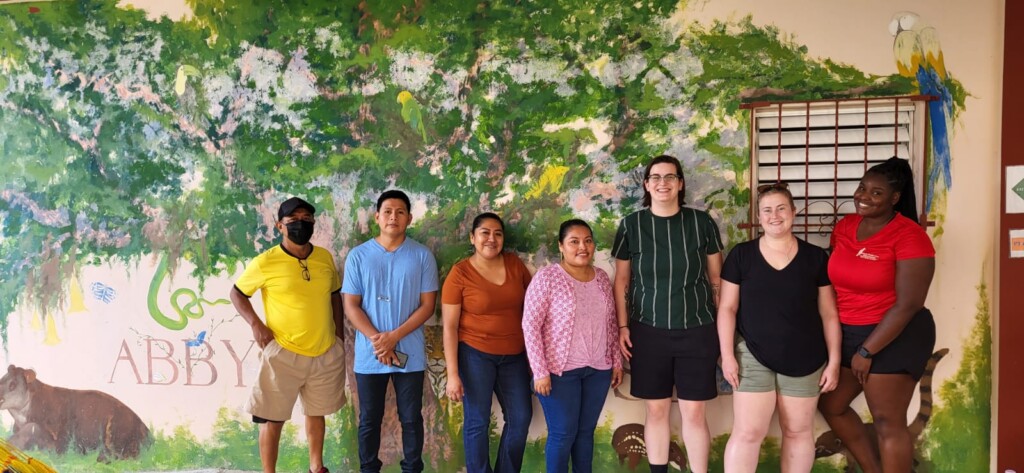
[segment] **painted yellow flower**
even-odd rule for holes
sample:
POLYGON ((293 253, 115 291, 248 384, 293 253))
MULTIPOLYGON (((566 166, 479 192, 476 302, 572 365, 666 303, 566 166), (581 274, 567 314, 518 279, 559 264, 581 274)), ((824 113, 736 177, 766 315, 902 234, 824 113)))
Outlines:
POLYGON ((567 166, 548 166, 539 179, 530 190, 523 197, 527 199, 533 199, 539 197, 545 193, 559 193, 565 176, 569 169, 567 166))

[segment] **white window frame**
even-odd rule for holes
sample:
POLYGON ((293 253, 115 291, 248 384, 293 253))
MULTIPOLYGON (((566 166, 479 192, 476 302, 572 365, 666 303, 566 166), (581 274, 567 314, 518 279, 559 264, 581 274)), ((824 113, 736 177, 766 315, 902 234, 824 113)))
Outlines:
POLYGON ((761 235, 756 206, 758 185, 782 181, 788 183, 796 205, 796 219, 793 230, 796 235, 822 247, 828 247, 830 235, 835 224, 843 215, 855 212, 851 198, 864 172, 870 167, 895 155, 909 160, 914 173, 919 221, 923 226, 928 224, 924 210, 926 170, 929 155, 927 103, 933 96, 913 96, 751 103, 743 106, 750 110, 750 148, 749 185, 751 199, 749 221, 750 239, 761 235))

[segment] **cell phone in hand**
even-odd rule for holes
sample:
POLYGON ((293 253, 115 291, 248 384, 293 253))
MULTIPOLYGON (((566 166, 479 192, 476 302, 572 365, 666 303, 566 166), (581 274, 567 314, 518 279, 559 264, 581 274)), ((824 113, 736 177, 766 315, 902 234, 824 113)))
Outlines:
POLYGON ((394 352, 398 359, 397 363, 393 363, 393 367, 394 366, 403 370, 406 366, 408 361, 408 356, 406 353, 396 350, 394 352))

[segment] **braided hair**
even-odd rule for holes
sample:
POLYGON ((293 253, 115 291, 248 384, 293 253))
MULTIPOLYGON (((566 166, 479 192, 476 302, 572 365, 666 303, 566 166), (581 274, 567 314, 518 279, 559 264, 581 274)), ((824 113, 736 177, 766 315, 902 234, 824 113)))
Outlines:
POLYGON ((900 198, 894 205, 894 209, 908 218, 916 222, 919 218, 917 212, 913 173, 912 169, 908 160, 893 156, 884 162, 869 168, 865 174, 873 174, 883 177, 887 182, 892 190, 900 193, 900 198))

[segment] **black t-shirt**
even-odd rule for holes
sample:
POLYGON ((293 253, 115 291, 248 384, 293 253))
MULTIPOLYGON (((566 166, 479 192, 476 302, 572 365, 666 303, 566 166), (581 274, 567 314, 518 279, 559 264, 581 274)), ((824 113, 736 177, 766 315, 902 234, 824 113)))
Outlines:
POLYGON ((827 272, 828 255, 823 249, 798 238, 798 249, 794 258, 783 270, 775 270, 764 258, 759 249, 759 239, 741 243, 732 250, 725 261, 721 275, 722 279, 740 286, 740 298, 736 327, 745 340, 751 352, 760 363, 778 373, 792 377, 810 375, 827 361, 827 351, 820 314, 818 310, 818 288, 830 285, 827 272))

